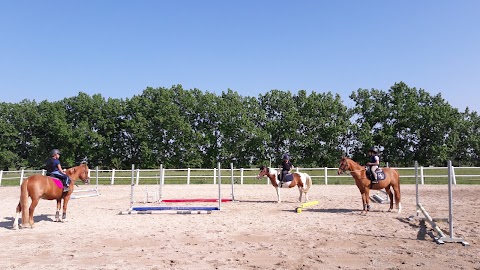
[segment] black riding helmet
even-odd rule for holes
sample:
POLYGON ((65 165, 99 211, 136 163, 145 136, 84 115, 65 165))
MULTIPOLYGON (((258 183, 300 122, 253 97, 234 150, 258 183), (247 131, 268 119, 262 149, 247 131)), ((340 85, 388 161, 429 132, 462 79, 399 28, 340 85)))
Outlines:
POLYGON ((290 158, 288 154, 284 154, 282 158, 282 159, 287 160, 291 159, 290 158))
POLYGON ((51 156, 53 156, 57 154, 61 154, 59 150, 57 149, 53 149, 51 152, 51 156))
POLYGON ((371 147, 369 151, 370 152, 377 153, 378 155, 379 151, 377 147, 371 147))

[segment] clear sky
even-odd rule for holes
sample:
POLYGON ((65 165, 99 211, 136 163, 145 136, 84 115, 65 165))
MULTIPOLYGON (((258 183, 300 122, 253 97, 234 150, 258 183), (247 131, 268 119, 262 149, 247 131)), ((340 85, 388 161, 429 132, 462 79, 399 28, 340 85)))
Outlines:
POLYGON ((141 93, 147 87, 170 87, 179 83, 186 89, 194 88, 219 94, 229 88, 244 96, 257 96, 273 89, 296 92, 300 90, 339 93, 347 106, 353 105, 347 95, 360 88, 388 90, 395 82, 403 81, 411 87, 421 88, 434 95, 440 93, 453 106, 463 111, 467 107, 480 113, 480 1, 474 0, 445 1, 441 0, 402 1, 314 0, 190 0, 167 1, 155 0, 125 1, 121 0, 44 1, 29 0, 0 0, 0 102, 18 102, 24 99, 53 101, 75 96, 82 92, 116 98, 130 98, 141 93))

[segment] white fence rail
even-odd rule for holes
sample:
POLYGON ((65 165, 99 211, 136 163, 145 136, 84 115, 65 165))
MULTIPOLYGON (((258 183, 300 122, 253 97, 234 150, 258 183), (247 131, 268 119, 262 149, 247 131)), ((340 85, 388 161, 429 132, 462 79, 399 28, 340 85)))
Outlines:
MULTIPOLYGON (((163 179, 160 179, 160 169, 135 169, 134 176, 136 184, 143 183, 154 184, 158 183, 169 184, 216 184, 217 178, 215 169, 205 169, 188 168, 184 169, 164 169, 163 179)), ((337 168, 325 168, 296 168, 297 171, 306 172, 311 176, 314 184, 354 184, 353 178, 349 174, 337 175, 337 168)), ((104 185, 125 184, 129 184, 131 180, 132 174, 132 170, 118 170, 114 169, 106 170, 95 170, 91 169, 89 174, 92 179, 98 177, 99 183, 104 185)), ((232 175, 236 184, 270 183, 267 178, 256 180, 256 177, 259 172, 258 168, 240 168, 236 169, 222 169, 222 181, 229 182, 232 175)), ((447 183, 448 177, 448 167, 419 167, 419 176, 421 185, 426 184, 447 183)), ((23 180, 27 177, 34 174, 45 174, 45 170, 21 170, 17 171, 0 171, 0 186, 5 186, 20 185, 23 180)), ((456 167, 454 171, 455 179, 468 184, 480 184, 480 167, 456 167)), ((415 167, 409 168, 395 168, 399 171, 403 183, 415 183, 415 167)))

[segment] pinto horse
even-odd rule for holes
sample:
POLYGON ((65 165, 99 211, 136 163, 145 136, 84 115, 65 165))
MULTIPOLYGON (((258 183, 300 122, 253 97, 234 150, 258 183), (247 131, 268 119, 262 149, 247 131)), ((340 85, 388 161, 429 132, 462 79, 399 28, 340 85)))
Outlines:
POLYGON ((388 211, 391 212, 393 209, 393 194, 391 190, 392 187, 395 194, 395 200, 396 208, 400 214, 401 210, 401 206, 400 179, 398 172, 392 168, 382 168, 385 175, 385 180, 379 180, 377 184, 372 184, 370 180, 366 177, 366 168, 357 163, 351 159, 346 157, 342 157, 338 170, 338 174, 344 173, 348 170, 355 180, 355 182, 362 196, 363 210, 362 212, 365 213, 370 210, 369 199, 370 201, 369 195, 370 189, 379 190, 384 188, 388 195, 390 199, 390 207, 388 211))
POLYGON ((17 207, 13 227, 14 229, 18 229, 18 220, 20 212, 22 212, 22 223, 21 227, 26 228, 30 223, 30 227, 33 228, 34 222, 33 216, 35 208, 37 205, 40 199, 53 200, 57 200, 56 222, 62 221, 66 221, 67 204, 74 189, 75 181, 80 178, 85 184, 89 184, 89 169, 86 162, 82 162, 81 165, 67 169, 66 173, 71 179, 69 191, 64 193, 60 180, 51 177, 38 174, 30 176, 22 182, 21 187, 20 201, 17 207), (63 211, 62 220, 59 219, 59 214, 62 198, 63 200, 63 211), (28 197, 31 197, 31 204, 29 209, 27 209, 28 197))
POLYGON ((288 178, 290 175, 286 175, 288 182, 280 182, 277 178, 277 172, 275 169, 264 166, 260 166, 260 172, 256 178, 259 179, 266 175, 270 180, 272 185, 276 188, 277 196, 278 200, 277 201, 279 204, 281 201, 280 192, 279 188, 291 188, 297 186, 299 190, 300 194, 299 198, 299 202, 301 202, 303 193, 305 193, 305 202, 309 201, 308 200, 308 195, 307 193, 312 186, 312 182, 311 178, 308 174, 304 173, 296 172, 291 174, 291 179, 288 178))

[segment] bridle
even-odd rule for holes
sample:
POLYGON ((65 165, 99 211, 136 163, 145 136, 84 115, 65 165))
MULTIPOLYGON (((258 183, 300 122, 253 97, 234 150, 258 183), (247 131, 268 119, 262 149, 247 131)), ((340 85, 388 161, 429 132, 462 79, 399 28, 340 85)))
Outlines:
POLYGON ((364 168, 357 170, 349 170, 349 167, 348 162, 345 158, 345 160, 342 160, 340 165, 339 170, 343 171, 342 172, 342 173, 346 173, 346 171, 349 171, 349 173, 356 172, 360 172, 365 170, 365 168, 364 168))

